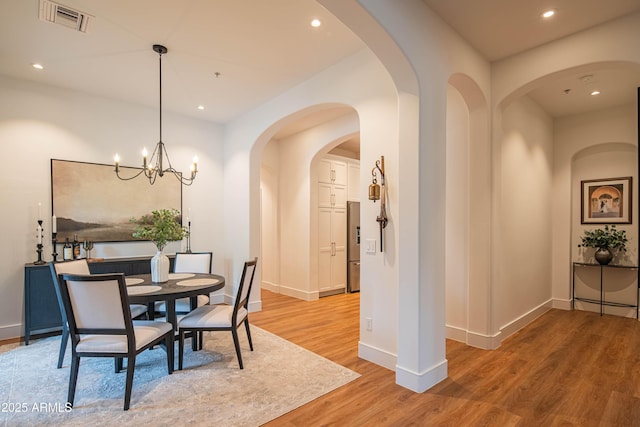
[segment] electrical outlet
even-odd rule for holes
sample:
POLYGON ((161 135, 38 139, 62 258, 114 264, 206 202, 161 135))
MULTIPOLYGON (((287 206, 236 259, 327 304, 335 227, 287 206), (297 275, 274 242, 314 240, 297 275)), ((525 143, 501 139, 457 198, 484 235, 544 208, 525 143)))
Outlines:
POLYGON ((366 253, 371 254, 375 254, 376 252, 376 239, 366 239, 366 253))
POLYGON ((370 317, 366 318, 366 327, 367 331, 372 331, 373 327, 372 322, 372 318, 368 318, 370 317))

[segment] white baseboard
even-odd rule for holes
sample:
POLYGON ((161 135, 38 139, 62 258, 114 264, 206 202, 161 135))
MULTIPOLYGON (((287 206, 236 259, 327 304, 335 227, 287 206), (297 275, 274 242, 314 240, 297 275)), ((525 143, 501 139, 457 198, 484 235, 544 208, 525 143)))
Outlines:
POLYGON ((466 343, 467 339, 467 332, 465 329, 458 327, 446 325, 446 338, 463 343, 466 343))
POLYGON ((464 343, 470 346, 482 349, 491 350, 497 349, 501 343, 501 333, 493 335, 487 335, 463 329, 463 328, 446 325, 446 337, 449 339, 464 343))
POLYGON ((448 363, 446 359, 420 373, 411 371, 401 367, 402 366, 396 366, 396 383, 415 392, 421 393, 429 389, 447 378, 448 363))
POLYGON ((493 335, 488 335, 470 331, 467 331, 467 345, 478 348, 488 350, 494 350, 498 348, 501 344, 503 338, 502 336, 502 332, 498 332, 497 334, 493 335))
MULTIPOLYGON (((0 340, 12 339, 22 337, 24 336, 24 325, 20 324, 16 324, 14 325, 5 325, 0 328, 0 340)), ((40 331, 37 332, 40 333, 40 331)))
POLYGON ((500 342, 505 339, 512 335, 518 331, 532 322, 543 314, 551 309, 553 304, 551 299, 550 299, 536 307, 518 318, 508 323, 500 328, 501 339, 500 342))
POLYGON ((366 344, 359 341, 358 346, 358 357, 388 369, 394 371, 397 363, 397 355, 390 353, 386 351, 366 344))
POLYGON ((272 283, 273 282, 262 281, 261 284, 262 289, 266 289, 273 292, 292 297, 306 301, 313 301, 319 299, 319 293, 316 291, 308 292, 310 291, 304 291, 272 283))
POLYGON ((559 299, 556 298, 552 299, 552 308, 557 309, 567 310, 571 310, 572 309, 571 304, 571 300, 559 299))

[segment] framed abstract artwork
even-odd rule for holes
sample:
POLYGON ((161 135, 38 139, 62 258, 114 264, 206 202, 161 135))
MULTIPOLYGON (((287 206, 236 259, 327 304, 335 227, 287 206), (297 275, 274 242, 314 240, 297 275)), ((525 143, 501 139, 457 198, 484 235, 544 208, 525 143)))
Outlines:
POLYGON ((621 177, 619 178, 612 178, 592 180, 585 180, 581 181, 581 224, 630 224, 632 221, 632 177, 621 177))
MULTIPOLYGON (((117 242, 139 240, 132 237, 135 224, 130 222, 130 218, 138 218, 157 209, 173 208, 181 212, 182 200, 182 184, 172 177, 165 177, 156 181, 154 185, 150 185, 148 180, 142 179, 123 181, 117 178, 114 172, 114 165, 101 164, 51 159, 51 178, 52 214, 56 216, 57 240, 63 242, 68 237, 71 241, 76 233, 80 241, 89 240, 96 242, 117 242)), ((121 169, 131 169, 138 172, 138 168, 121 167, 121 169)))

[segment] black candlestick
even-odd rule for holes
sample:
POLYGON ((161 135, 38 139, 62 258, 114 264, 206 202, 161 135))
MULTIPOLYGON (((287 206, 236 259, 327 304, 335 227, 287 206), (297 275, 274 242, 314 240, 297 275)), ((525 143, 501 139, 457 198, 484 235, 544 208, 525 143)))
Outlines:
POLYGON ((190 232, 191 222, 189 219, 188 224, 188 229, 187 240, 187 244, 186 253, 192 253, 190 242, 190 232))
POLYGON ((57 233, 55 232, 52 233, 52 238, 53 252, 52 254, 53 258, 53 262, 56 262, 57 260, 57 242, 56 237, 57 239, 57 233))
MULTIPOLYGON (((38 257, 37 261, 34 262, 35 265, 40 265, 45 264, 45 262, 42 258, 43 244, 41 243, 37 243, 37 251, 38 257)), ((39 242, 41 242, 43 237, 43 230, 42 225, 43 221, 42 220, 38 220, 37 236, 36 237, 39 242)))

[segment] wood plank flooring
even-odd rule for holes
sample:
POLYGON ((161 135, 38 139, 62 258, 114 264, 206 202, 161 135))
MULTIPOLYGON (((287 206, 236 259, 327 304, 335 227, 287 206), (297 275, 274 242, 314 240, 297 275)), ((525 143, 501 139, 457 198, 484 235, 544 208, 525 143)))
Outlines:
POLYGON ((395 384, 394 372, 358 358, 357 347, 359 336, 359 294, 336 295, 311 302, 303 301, 262 290, 263 311, 250 314, 250 322, 361 374, 360 378, 271 422, 267 426, 511 426, 640 426, 640 324, 637 320, 580 311, 552 310, 504 342, 498 350, 490 351, 476 349, 454 341, 447 341, 449 378, 424 393, 415 393, 395 384))

